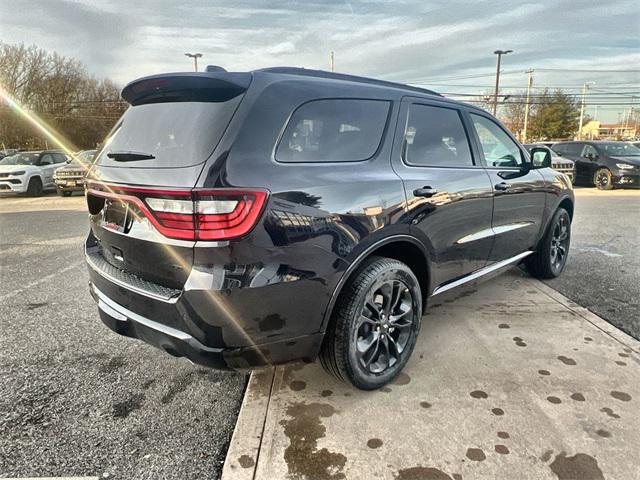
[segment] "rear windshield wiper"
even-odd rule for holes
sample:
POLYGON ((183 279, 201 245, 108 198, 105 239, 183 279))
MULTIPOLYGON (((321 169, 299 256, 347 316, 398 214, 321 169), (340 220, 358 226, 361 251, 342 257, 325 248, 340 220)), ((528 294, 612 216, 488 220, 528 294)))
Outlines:
POLYGON ((141 152, 127 151, 110 151, 106 156, 116 161, 124 162, 147 160, 155 159, 155 156, 151 154, 141 152))

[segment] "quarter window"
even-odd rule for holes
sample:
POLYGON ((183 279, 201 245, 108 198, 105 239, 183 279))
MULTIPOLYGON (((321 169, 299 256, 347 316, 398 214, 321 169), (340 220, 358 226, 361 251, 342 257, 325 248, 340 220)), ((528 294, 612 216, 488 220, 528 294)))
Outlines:
POLYGON ((410 108, 403 147, 404 151, 404 158, 407 164, 417 166, 472 166, 473 162, 467 137, 458 111, 448 108, 414 104, 410 108))
POLYGON ((366 160, 374 155, 380 144, 387 120, 390 105, 389 101, 350 99, 328 99, 308 102, 297 109, 291 117, 276 151, 276 160, 283 162, 345 162, 366 160))
POLYGON ((485 117, 479 115, 471 114, 472 121, 480 141, 481 146, 487 166, 492 167, 519 167, 523 162, 522 154, 516 143, 509 137, 505 131, 494 122, 485 117))
POLYGON ((590 155, 594 158, 598 156, 598 153, 596 149, 591 145, 586 144, 582 152, 582 156, 584 157, 588 157, 586 156, 590 155))

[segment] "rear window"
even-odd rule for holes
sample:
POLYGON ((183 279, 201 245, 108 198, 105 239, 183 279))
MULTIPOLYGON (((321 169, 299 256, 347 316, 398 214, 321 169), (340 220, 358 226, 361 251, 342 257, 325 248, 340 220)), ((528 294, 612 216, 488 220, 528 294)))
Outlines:
POLYGON ((388 117, 390 102, 377 100, 341 99, 328 99, 308 102, 299 107, 291 117, 276 151, 276 160, 283 162, 344 162, 361 161, 371 158, 379 147, 388 117))
POLYGON ((130 107, 107 139, 96 161, 98 165, 137 168, 171 168, 192 166, 204 162, 211 154, 222 136, 243 96, 239 96, 223 102, 177 102, 144 104, 130 107), (156 158, 126 162, 116 161, 106 155, 111 152, 135 152, 151 155, 156 158))

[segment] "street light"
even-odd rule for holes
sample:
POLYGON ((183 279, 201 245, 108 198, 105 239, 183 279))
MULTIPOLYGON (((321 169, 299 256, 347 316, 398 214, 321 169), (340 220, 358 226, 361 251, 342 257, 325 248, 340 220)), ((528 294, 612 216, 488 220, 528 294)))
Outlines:
POLYGON ((493 107, 493 113, 495 117, 497 108, 497 102, 499 90, 499 78, 500 74, 501 56, 513 52, 513 50, 497 50, 492 53, 498 55, 497 60, 496 80, 493 107))
POLYGON ((185 53, 184 55, 186 56, 194 59, 194 68, 196 73, 198 70, 198 62, 197 64, 198 58, 200 58, 204 55, 201 53, 185 53))
POLYGON ((582 130, 584 117, 585 101, 586 92, 590 85, 595 85, 596 82, 590 81, 583 84, 581 102, 578 135, 577 133, 577 140, 582 140, 582 130))

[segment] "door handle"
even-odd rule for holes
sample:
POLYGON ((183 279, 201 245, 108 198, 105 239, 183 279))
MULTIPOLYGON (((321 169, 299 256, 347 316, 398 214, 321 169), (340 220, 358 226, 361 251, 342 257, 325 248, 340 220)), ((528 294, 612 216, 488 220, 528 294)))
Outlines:
POLYGON ((424 197, 428 198, 438 193, 438 190, 434 189, 429 186, 424 186, 426 187, 415 189, 413 192, 414 196, 419 197, 424 197))
POLYGON ((495 185, 495 189, 501 191, 505 191, 509 189, 511 185, 509 183, 505 182, 501 182, 495 185))

